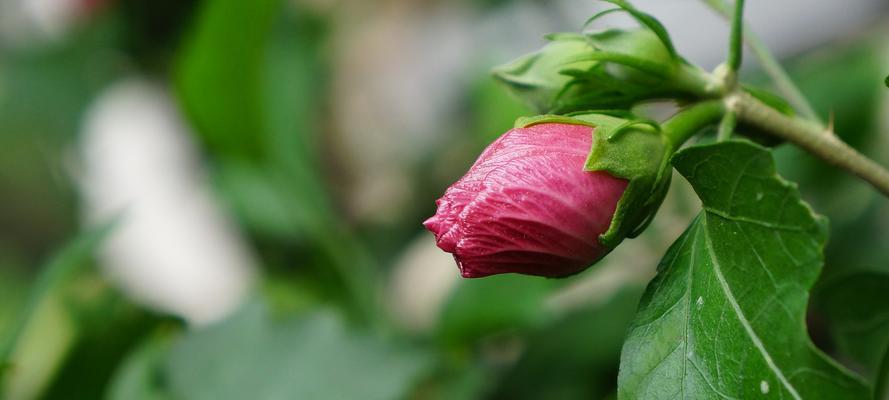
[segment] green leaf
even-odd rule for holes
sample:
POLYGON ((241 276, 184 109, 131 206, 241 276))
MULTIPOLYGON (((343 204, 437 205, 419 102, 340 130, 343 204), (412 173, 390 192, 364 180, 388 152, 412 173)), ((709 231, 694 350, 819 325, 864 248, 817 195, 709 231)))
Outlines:
POLYGON ((54 256, 42 269, 30 292, 28 297, 17 318, 5 332, 6 336, 0 339, 0 386, 2 386, 3 373, 12 362, 10 358, 26 328, 43 302, 51 292, 72 275, 92 256, 95 250, 113 227, 113 222, 85 232, 76 237, 54 256))
POLYGON ((860 399, 868 397, 869 391, 861 380, 835 363, 814 347, 807 334, 805 316, 809 290, 819 275, 826 236, 826 221, 817 215, 800 199, 795 186, 777 176, 770 151, 747 141, 727 141, 687 149, 674 156, 673 164, 692 185, 702 201, 704 210, 670 249, 658 268, 658 274, 647 289, 623 349, 619 379, 619 396, 628 399, 668 398, 737 398, 860 399))
POLYGON ((884 81, 884 83, 888 88, 889 86, 889 76, 887 76, 884 81))
POLYGON ((191 333, 173 347, 167 360, 167 381, 173 398, 198 400, 255 399, 382 399, 407 398, 408 392, 431 363, 427 354, 402 342, 387 341, 359 332, 351 332, 342 320, 330 312, 319 312, 308 317, 273 319, 262 305, 253 303, 222 323, 191 333))
POLYGON ((889 295, 889 274, 879 271, 858 271, 833 278, 821 284, 816 297, 816 306, 828 320, 831 333, 839 350, 861 364, 871 377, 878 373, 885 354, 889 348, 889 295))
POLYGON ((211 0, 201 4, 194 27, 187 40, 174 75, 179 96, 188 115, 207 145, 216 151, 229 156, 255 159, 261 154, 263 146, 262 70, 267 39, 276 15, 280 8, 280 0, 241 1, 237 0, 211 0))

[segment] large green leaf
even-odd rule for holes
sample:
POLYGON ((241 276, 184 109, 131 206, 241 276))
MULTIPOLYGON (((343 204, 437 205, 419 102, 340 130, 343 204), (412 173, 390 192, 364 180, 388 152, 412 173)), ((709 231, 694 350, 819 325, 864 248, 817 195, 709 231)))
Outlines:
POLYGON ((320 312, 307 317, 276 320, 260 304, 253 304, 220 324, 191 333, 171 348, 167 362, 167 381, 174 398, 198 400, 253 399, 383 399, 405 398, 416 382, 431 364, 428 354, 403 342, 386 341, 370 334, 350 330, 342 320, 330 312, 320 312))
POLYGON ((862 381, 832 361, 814 347, 807 334, 805 316, 809 290, 819 275, 826 236, 826 221, 815 214, 799 197, 796 187, 777 176, 770 151, 746 141, 731 141, 689 148, 674 156, 673 164, 691 184, 702 200, 704 210, 668 252, 658 269, 658 275, 649 286, 623 348, 619 381, 619 396, 628 399, 667 398, 759 398, 826 399, 867 398, 869 391, 862 381))

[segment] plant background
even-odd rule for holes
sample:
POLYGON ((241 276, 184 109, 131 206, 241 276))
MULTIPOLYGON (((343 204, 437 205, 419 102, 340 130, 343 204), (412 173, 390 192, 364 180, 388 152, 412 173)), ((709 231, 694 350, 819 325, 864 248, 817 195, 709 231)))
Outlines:
MULTIPOLYGON (((434 200, 468 167, 481 149, 527 111, 489 78, 489 68, 542 46, 544 33, 576 29, 602 5, 586 1, 368 1, 346 0, 258 1, 0 0, 0 352, 10 351, 12 364, 3 367, 0 398, 128 399, 357 398, 367 399, 540 398, 613 398, 620 347, 639 298, 660 257, 698 211, 699 201, 679 177, 654 224, 642 237, 626 242, 595 268, 563 281, 511 275, 460 281, 450 256, 438 250, 419 222, 434 212, 434 200)), ((889 90, 881 84, 889 69, 889 5, 879 0, 825 1, 748 1, 749 22, 787 63, 791 73, 825 119, 832 115, 839 136, 885 165, 889 160, 889 90)), ((865 185, 786 145, 777 150, 779 173, 799 184, 804 199, 832 221, 825 270, 813 294, 808 327, 815 343, 848 366, 870 374, 886 347, 889 275, 889 203, 865 185)), ((727 25, 698 2, 636 2, 664 22, 682 54, 710 69, 724 57, 727 25)), ((751 61, 744 73, 752 80, 768 84, 751 61)))

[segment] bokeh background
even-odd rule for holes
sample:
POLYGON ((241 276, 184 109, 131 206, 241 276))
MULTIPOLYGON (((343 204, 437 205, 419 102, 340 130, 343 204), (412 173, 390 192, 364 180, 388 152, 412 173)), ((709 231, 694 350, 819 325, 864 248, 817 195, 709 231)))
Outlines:
MULTIPOLYGON (((0 361, 0 399, 584 399, 613 397, 624 330, 662 254, 700 208, 692 191, 678 178, 653 226, 642 237, 626 242, 595 268, 563 281, 513 275, 462 281, 450 256, 438 250, 420 223, 434 212, 434 200, 469 167, 479 151, 528 111, 490 79, 489 68, 542 46, 544 33, 576 30, 604 4, 586 0, 367 1, 355 0, 0 0, 0 361)), ((889 70, 889 4, 883 0, 748 0, 749 22, 783 61, 824 119, 833 121, 839 136, 884 164, 889 163, 889 91, 882 83, 889 70)), ((798 183, 805 199, 832 221, 825 271, 813 295, 809 330, 818 346, 868 377, 881 362, 875 348, 885 349, 889 321, 868 313, 887 302, 874 285, 869 297, 852 281, 878 282, 889 272, 889 203, 865 185, 786 145, 776 150, 781 173, 798 183), (848 297, 855 310, 830 307, 837 295, 848 297)), ((698 0, 637 1, 636 5, 663 20, 682 54, 709 70, 724 58, 728 31, 726 23, 698 0)), ((744 74, 750 81, 771 85, 748 54, 744 74)), ((598 28, 632 23, 615 16, 598 28)))

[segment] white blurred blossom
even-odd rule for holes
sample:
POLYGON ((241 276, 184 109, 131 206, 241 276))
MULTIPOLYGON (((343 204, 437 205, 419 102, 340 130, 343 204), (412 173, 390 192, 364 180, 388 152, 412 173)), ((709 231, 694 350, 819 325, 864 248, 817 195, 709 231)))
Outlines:
POLYGON ((86 219, 97 224, 119 216, 119 223, 105 243, 100 259, 109 278, 134 299, 158 310, 181 316, 192 324, 202 324, 221 318, 238 306, 250 292, 255 276, 254 258, 235 226, 215 201, 199 162, 198 153, 170 95, 160 85, 138 80, 130 80, 115 84, 101 94, 86 114, 82 142, 84 168, 81 183, 86 219))

